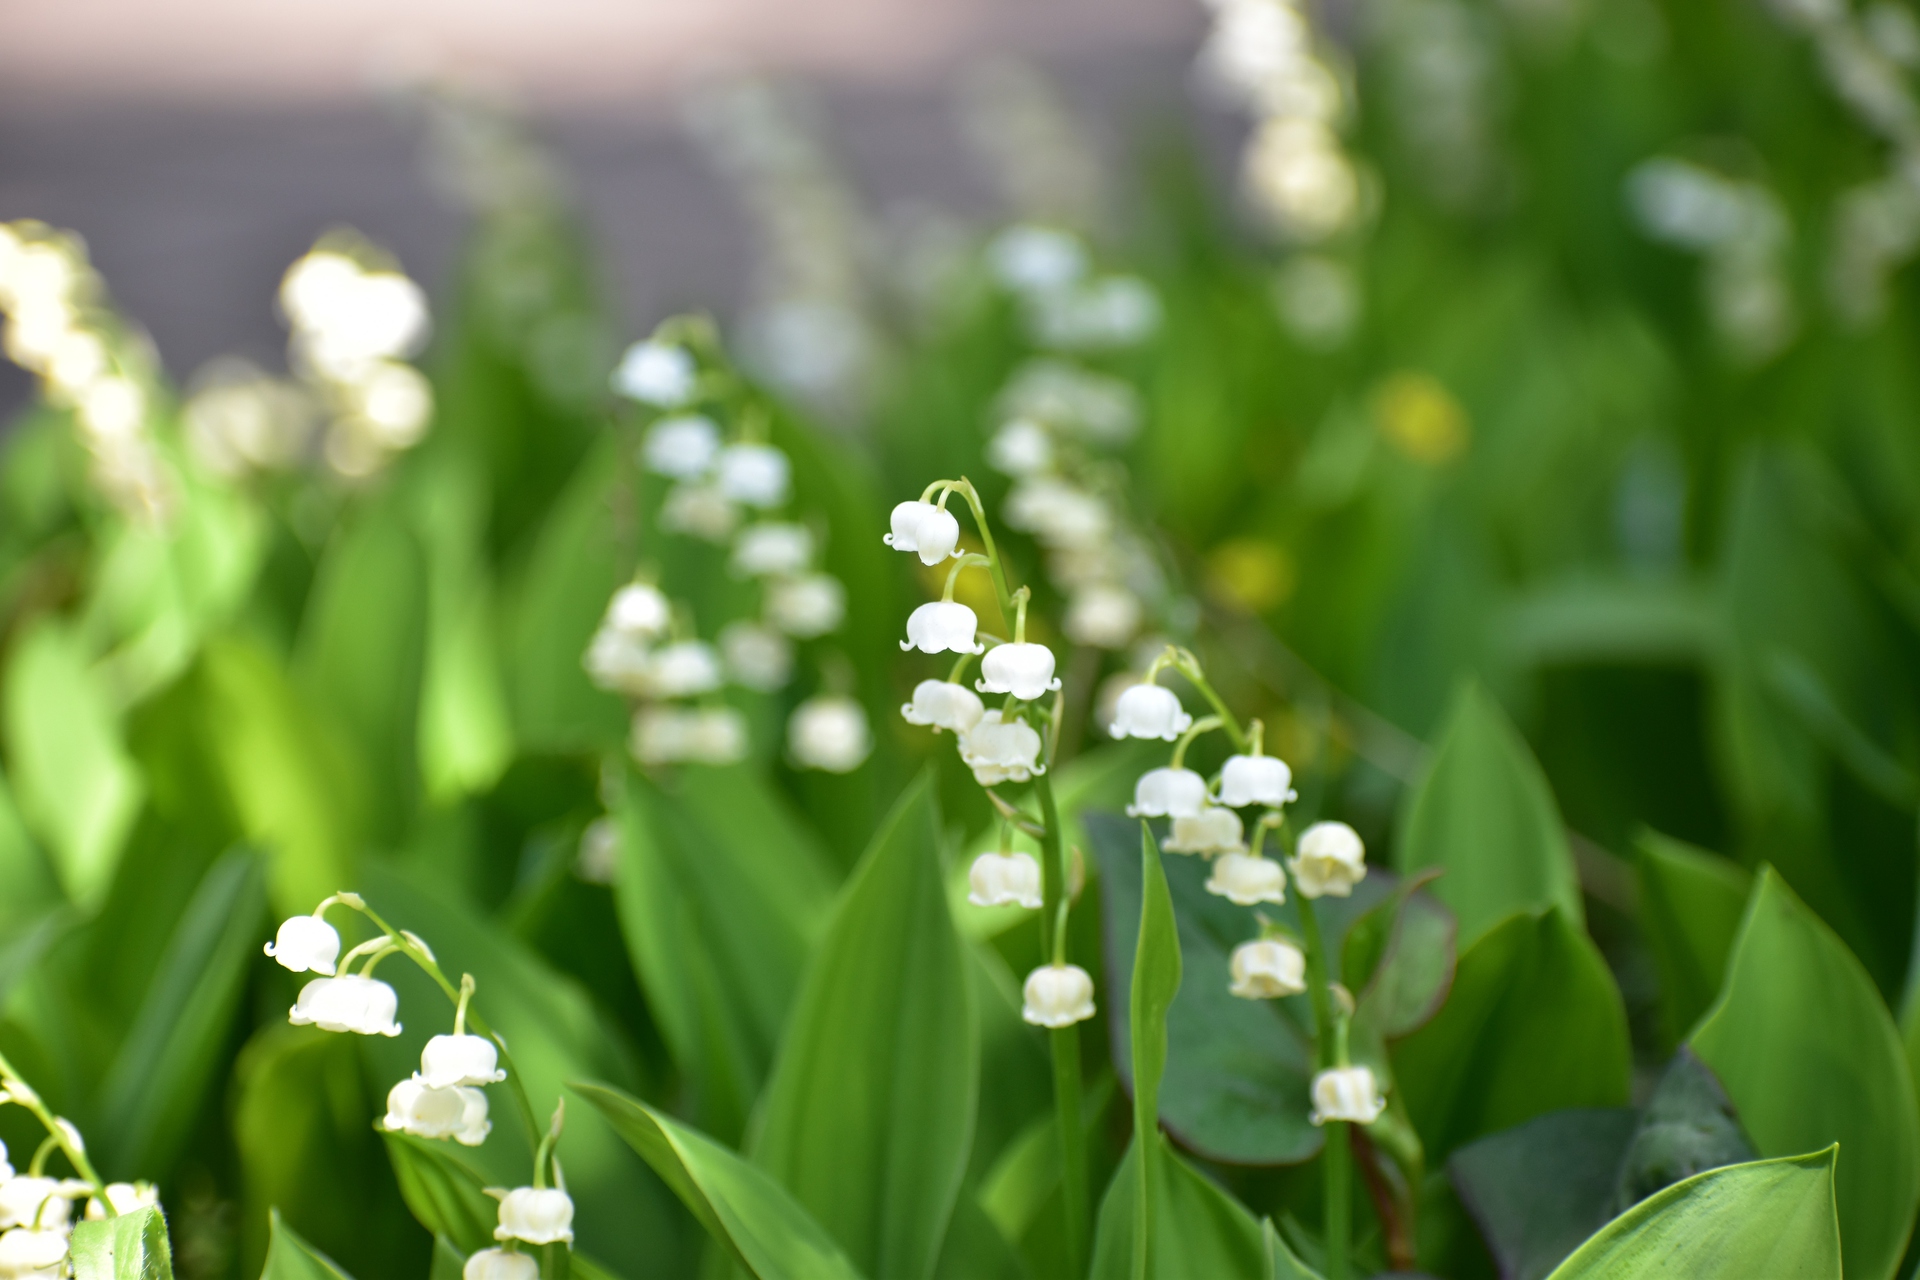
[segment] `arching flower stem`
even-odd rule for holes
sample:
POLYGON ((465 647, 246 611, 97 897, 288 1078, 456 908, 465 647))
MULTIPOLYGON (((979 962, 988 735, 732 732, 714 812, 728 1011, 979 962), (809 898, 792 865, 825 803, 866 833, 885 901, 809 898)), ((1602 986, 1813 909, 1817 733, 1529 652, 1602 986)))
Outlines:
POLYGON ((1185 755, 1192 742, 1199 736, 1212 730, 1225 727, 1223 720, 1215 715, 1197 719, 1180 737, 1176 743, 1172 754, 1170 768, 1177 770, 1183 768, 1185 755))
MULTIPOLYGON (((118 1216, 106 1195, 106 1185, 82 1149, 8 1060, 0 1053, 0 1085, 7 1086, 0 1093, 0 1105, 10 1102, 23 1106, 36 1117, 48 1134, 47 1141, 57 1146, 67 1158, 75 1172, 93 1187, 95 1195, 109 1217, 118 1216)), ((36 1167, 42 1159, 41 1153, 35 1152, 36 1167)))
POLYGON ((1236 750, 1245 751, 1248 746, 1248 737, 1222 698, 1207 679, 1197 657, 1189 650, 1169 646, 1168 653, 1155 661, 1172 667, 1188 679, 1201 693, 1218 716, 1220 726, 1224 727, 1236 750))
POLYGON ((943 603, 951 603, 959 574, 964 568, 975 565, 991 565, 989 558, 982 555, 970 553, 956 558, 946 578, 941 599, 943 603))

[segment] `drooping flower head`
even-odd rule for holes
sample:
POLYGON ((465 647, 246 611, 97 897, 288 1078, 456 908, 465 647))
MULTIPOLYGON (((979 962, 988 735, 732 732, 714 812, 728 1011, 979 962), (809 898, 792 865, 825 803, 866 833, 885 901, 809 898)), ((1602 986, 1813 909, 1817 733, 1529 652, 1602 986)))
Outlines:
POLYGON ((415 1078, 431 1088, 446 1088, 456 1086, 478 1086, 503 1081, 507 1075, 499 1066, 496 1045, 487 1038, 470 1034, 434 1035, 423 1049, 420 1069, 415 1078))
POLYGON ((1317 1126, 1332 1120, 1371 1125, 1386 1107, 1372 1070, 1364 1066, 1349 1066, 1322 1071, 1315 1076, 1312 1085, 1313 1110, 1310 1120, 1317 1126))
POLYGON ((1068 964, 1054 964, 1040 966, 1031 972, 1024 985, 1023 1020, 1031 1024, 1052 1028, 1066 1027, 1093 1017, 1096 1011, 1093 996, 1093 985, 1090 975, 1079 966, 1068 964))
POLYGON ((1207 805, 1196 814, 1172 816, 1169 835, 1162 841, 1162 851, 1170 853, 1197 854, 1207 856, 1242 853, 1247 849, 1240 817, 1231 810, 1207 805))
POLYGON ((1322 822, 1314 824, 1301 834, 1290 866, 1296 883, 1303 897, 1314 898, 1324 896, 1347 897, 1358 882, 1365 878, 1364 846, 1358 834, 1347 824, 1338 822, 1322 822))
POLYGON ((1045 645, 1017 642, 996 646, 981 661, 981 678, 975 686, 983 693, 1011 694, 1022 701, 1035 700, 1061 687, 1061 682, 1054 675, 1055 657, 1045 645))
POLYGON ((1111 736, 1117 739, 1132 738, 1174 741, 1192 725, 1192 716, 1183 709, 1177 696, 1170 690, 1155 684, 1143 683, 1128 688, 1119 696, 1110 730, 1111 736))
POLYGON ((1213 865, 1212 873, 1206 885, 1208 891, 1241 906, 1251 906, 1263 903, 1279 904, 1285 901, 1285 874, 1279 863, 1267 858, 1229 851, 1221 855, 1213 865))
POLYGON ((552 1188, 519 1187, 507 1192, 500 1202, 497 1226, 493 1234, 496 1240, 517 1240, 531 1244, 572 1243, 574 1237, 571 1225, 574 1212, 573 1202, 565 1191, 552 1188))
POLYGON ((1237 808, 1258 804, 1274 808, 1282 807, 1293 798, 1290 769, 1284 761, 1272 756, 1237 754, 1229 757, 1222 769, 1219 793, 1215 802, 1226 807, 1237 808))
POLYGON ((394 1020, 397 1010, 397 994, 386 982, 356 974, 310 980, 302 989, 288 1017, 293 1025, 315 1025, 323 1030, 392 1037, 399 1035, 402 1029, 394 1020))
POLYGON ((1266 999, 1301 994, 1306 991, 1305 956, 1299 948, 1289 943, 1273 939, 1263 939, 1243 944, 1234 950, 1230 961, 1231 979, 1230 992, 1235 996, 1248 999, 1266 999))
POLYGON ((1189 769, 1168 767, 1150 770, 1137 780, 1134 803, 1125 810, 1129 817, 1198 817, 1206 806, 1207 788, 1205 778, 1189 769))
POLYGON ((976 613, 968 606, 950 601, 933 601, 918 606, 907 620, 908 639, 901 644, 902 650, 916 650, 930 654, 945 652, 980 653, 985 647, 974 638, 978 623, 976 613))
POLYGON ((314 972, 329 976, 333 975, 341 944, 337 931, 322 919, 312 915, 288 917, 279 927, 274 941, 264 946, 265 953, 291 972, 314 972))
POLYGON ((911 724, 927 726, 963 734, 979 723, 985 713, 984 704, 974 692, 963 685, 929 678, 918 683, 914 689, 913 700, 902 707, 902 715, 911 724))
POLYGON ((1043 904, 1041 871, 1035 859, 1025 852, 1000 853, 988 852, 977 856, 969 870, 969 902, 979 906, 1017 905, 1029 909, 1039 909, 1043 904))

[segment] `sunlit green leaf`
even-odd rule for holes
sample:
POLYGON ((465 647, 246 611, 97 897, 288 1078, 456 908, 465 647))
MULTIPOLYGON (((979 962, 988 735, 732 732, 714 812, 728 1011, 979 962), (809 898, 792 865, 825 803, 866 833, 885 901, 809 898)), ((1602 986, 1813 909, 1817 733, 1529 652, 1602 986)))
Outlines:
POLYGON ((173 1265, 166 1221, 159 1207, 146 1207, 108 1219, 76 1223, 69 1243, 74 1280, 173 1280, 173 1265))
POLYGON ((1644 832, 1637 843, 1640 915, 1653 956, 1659 968, 1662 1023, 1669 1042, 1678 1041, 1710 1006, 1718 992, 1745 907, 1752 876, 1738 864, 1652 832, 1644 832))
POLYGON ((262 1280, 353 1280, 329 1258, 317 1250, 286 1224, 276 1209, 272 1214, 270 1243, 261 1275, 262 1280))

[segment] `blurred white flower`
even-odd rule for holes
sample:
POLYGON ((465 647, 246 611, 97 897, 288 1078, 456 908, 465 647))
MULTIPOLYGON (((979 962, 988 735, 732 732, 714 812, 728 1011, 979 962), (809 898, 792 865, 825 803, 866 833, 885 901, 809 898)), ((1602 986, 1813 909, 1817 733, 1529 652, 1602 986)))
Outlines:
POLYGON ((347 255, 316 249, 292 265, 283 281, 280 302, 294 330, 297 355, 326 377, 343 382, 358 381, 371 363, 413 355, 424 345, 429 329, 429 310, 425 293, 412 279, 393 271, 368 271, 347 255))
POLYGON ((1085 970, 1075 965, 1056 964, 1038 967, 1028 977, 1024 985, 1023 1019, 1028 1023, 1050 1028, 1067 1027, 1095 1016, 1092 979, 1085 970))
POLYGON ((1193 719, 1183 708, 1178 697, 1170 690, 1152 683, 1143 683, 1128 688, 1119 695, 1109 732, 1114 739, 1132 738, 1174 741, 1192 725, 1193 719))
POLYGON ((1014 528, 1031 533, 1048 545, 1082 545, 1100 542, 1111 535, 1112 519, 1105 503, 1095 496, 1064 482, 1048 477, 1029 477, 1019 481, 1009 493, 1004 510, 1006 522, 1014 528))
POLYGON ((833 576, 822 572, 778 580, 769 585, 764 602, 766 616, 773 625, 789 635, 805 639, 827 634, 838 628, 845 615, 846 595, 844 586, 833 576))
POLYGON ((969 606, 950 601, 936 601, 919 605, 909 616, 906 626, 908 639, 900 644, 902 651, 915 650, 929 654, 945 652, 978 653, 983 651, 984 645, 976 641, 977 615, 969 606))
POLYGON ((661 418, 647 433, 642 448, 642 462, 652 472, 684 480, 697 479, 708 471, 720 451, 721 443, 719 429, 709 417, 688 414, 661 418))
POLYGON ((529 1253, 490 1248, 477 1251, 468 1258, 463 1266, 462 1280, 539 1280, 539 1265, 529 1253))
MULTIPOLYGON (((106 1199, 116 1215, 124 1215, 145 1208, 157 1206, 159 1202, 158 1188, 152 1183, 143 1181, 134 1183, 122 1182, 108 1183, 105 1188, 106 1199)), ((88 1199, 85 1215, 86 1220, 96 1221, 105 1219, 107 1206, 103 1206, 98 1196, 88 1199)))
POLYGON ((1266 999, 1301 994, 1306 991, 1304 953, 1297 947, 1281 940, 1263 939, 1239 945, 1233 952, 1230 963, 1231 981, 1229 991, 1236 996, 1249 999, 1266 999))
POLYGON ((873 742, 864 708, 854 699, 840 695, 824 694, 808 699, 795 708, 788 722, 788 748, 793 761, 800 766, 835 773, 847 773, 857 768, 871 753, 873 742))
POLYGON ((734 708, 719 707, 690 710, 667 706, 645 707, 634 716, 630 741, 631 754, 642 764, 693 763, 720 765, 738 762, 746 754, 748 735, 745 718, 734 708))
POLYGON ((314 1025, 331 1032, 349 1032, 368 1035, 398 1036, 402 1028, 394 1020, 397 1009, 397 996, 392 987, 382 981, 355 974, 311 980, 301 990, 289 1016, 292 1025, 314 1025))
POLYGON ((1006 288, 1023 293, 1046 293, 1065 288, 1079 281, 1087 270, 1087 254, 1079 240, 1069 232, 1031 224, 1017 224, 999 233, 988 245, 986 258, 996 279, 1006 288))
POLYGON ((1025 852, 1001 853, 989 852, 977 856, 969 870, 969 902, 984 907, 1015 905, 1030 909, 1038 909, 1043 906, 1041 870, 1036 860, 1025 852))
POLYGON ((1129 276, 1112 276, 1072 291, 1042 295, 1033 300, 1029 317, 1037 340, 1044 346, 1080 350, 1110 350, 1139 344, 1158 331, 1162 315, 1159 297, 1145 281, 1129 276))
POLYGON ((1196 818, 1206 809, 1207 791, 1206 779, 1190 769, 1169 767, 1150 770, 1139 778, 1136 784, 1134 803, 1125 810, 1129 817, 1153 817, 1164 816, 1196 818))
POLYGON ((66 1270, 68 1247, 67 1235, 61 1230, 44 1228, 17 1227, 0 1234, 0 1276, 12 1280, 57 1280, 66 1270))
POLYGON ((322 919, 311 914, 288 918, 279 927, 274 941, 265 945, 264 953, 292 972, 314 972, 330 976, 335 973, 335 963, 340 952, 341 940, 336 930, 322 919))
POLYGON ((1207 806, 1195 814, 1175 814, 1171 819, 1169 834, 1162 843, 1163 852, 1211 855, 1245 851, 1244 830, 1240 819, 1232 810, 1207 806))
POLYGON ((912 701, 902 706, 902 715, 911 724, 934 727, 936 732, 943 728, 962 735, 979 723, 985 713, 983 702, 973 691, 960 684, 927 678, 916 685, 912 701))
POLYGON ((522 1187, 509 1191, 502 1199, 498 1211, 498 1225, 494 1231, 495 1240, 517 1240, 534 1244, 566 1243, 571 1246, 573 1239, 572 1223, 574 1206, 566 1192, 551 1188, 541 1189, 522 1187))
POLYGON ((703 483, 677 483, 669 492, 663 504, 660 519, 662 526, 670 532, 682 533, 716 543, 725 541, 739 524, 740 513, 734 502, 717 484, 703 483))
POLYGON ((697 369, 693 356, 682 347, 646 340, 630 345, 612 376, 612 387, 617 393, 659 408, 670 409, 682 406, 693 396, 697 381, 697 369))
POLYGON ((40 1226, 62 1230, 68 1221, 71 1205, 64 1193, 62 1180, 32 1175, 9 1178, 0 1184, 0 1228, 40 1226))
POLYGON ((1017 371, 995 403, 1003 419, 1028 418, 1059 431, 1105 446, 1125 444, 1137 432, 1142 414, 1139 395, 1132 386, 1119 378, 1087 370, 1054 357, 1030 360, 1017 371))
POLYGON ((451 1138, 465 1146, 479 1146, 491 1129, 485 1094, 480 1089, 460 1086, 435 1087, 424 1084, 418 1076, 400 1080, 389 1092, 386 1114, 381 1123, 385 1129, 430 1139, 451 1138))
POLYGON ((1046 471, 1053 463, 1054 452, 1051 438, 1042 425, 1028 418, 1015 418, 1003 424, 990 439, 986 448, 986 460, 996 469, 1011 476, 1024 477, 1046 471))
POLYGON ((1116 649, 1124 647, 1138 632, 1143 616, 1142 603, 1133 592, 1117 584, 1096 582, 1075 591, 1070 598, 1062 629, 1074 642, 1101 648, 1116 649))
POLYGON ((1306 899, 1325 896, 1350 897, 1353 886, 1365 878, 1364 846, 1358 834, 1349 825, 1339 822, 1318 822, 1309 827, 1301 834, 1290 866, 1299 891, 1306 899))
POLYGON ((627 632, 604 626, 595 633, 582 663, 595 686, 631 697, 646 696, 649 691, 649 667, 651 652, 645 643, 627 632))
POLYGON ((506 1080, 506 1073, 498 1067, 496 1045, 487 1038, 469 1034, 431 1036, 422 1052, 421 1067, 415 1078, 430 1088, 442 1089, 457 1086, 479 1086, 506 1080))
POLYGON ((1322 1071, 1315 1076, 1312 1085, 1313 1110, 1310 1120, 1317 1126, 1332 1120, 1371 1125, 1379 1116, 1386 1106, 1373 1074, 1366 1066, 1351 1066, 1322 1071))
POLYGON ((1273 756, 1236 754, 1229 757, 1222 769, 1218 795, 1214 799, 1214 803, 1230 808, 1239 808, 1256 804, 1278 809, 1293 799, 1290 767, 1282 760, 1273 756))
POLYGON ((793 646, 786 636, 773 628, 748 620, 736 620, 724 625, 717 638, 728 677, 741 686, 763 692, 770 692, 784 686, 790 677, 793 665, 793 646))
POLYGON ((616 882, 621 838, 617 820, 610 816, 602 816, 587 825, 581 836, 576 861, 576 870, 581 879, 594 884, 610 885, 616 882))
POLYGON ((622 634, 640 640, 652 640, 666 632, 671 620, 671 606, 664 593, 651 584, 635 582, 622 587, 611 598, 605 617, 605 625, 622 634))
POLYGON ((890 532, 883 536, 883 542, 899 551, 917 552, 924 564, 931 566, 956 554, 959 530, 956 517, 935 504, 921 501, 910 501, 897 504, 890 514, 890 532))
POLYGON ((668 698, 697 696, 719 688, 723 679, 720 659, 712 646, 702 641, 690 640, 669 644, 655 651, 646 665, 646 683, 653 696, 668 698))
POLYGON ((1055 657, 1045 645, 1024 642, 1000 644, 987 652, 981 663, 981 678, 975 686, 982 693, 1010 693, 1017 699, 1029 702, 1061 687, 1061 681, 1054 676, 1055 657))
POLYGON ((1039 759, 1043 744, 1039 732, 1021 720, 1003 721, 1001 710, 987 710, 972 727, 959 735, 958 747, 962 760, 973 772, 979 785, 992 786, 1006 781, 1023 782, 1046 771, 1039 759))
POLYGON ((765 508, 777 507, 786 501, 790 484, 790 464, 785 454, 773 446, 761 444, 734 444, 721 449, 717 459, 719 488, 726 497, 750 506, 765 508))
POLYGON ((1254 202, 1288 235, 1310 243, 1325 239, 1346 227, 1359 211, 1359 177, 1328 124, 1312 118, 1276 116, 1264 120, 1257 128, 1244 160, 1244 181, 1254 202))
POLYGON ((1360 288, 1351 271, 1340 261, 1316 254, 1301 253, 1291 257, 1275 276, 1275 299, 1281 320, 1293 337, 1304 345, 1317 350, 1329 350, 1340 346, 1350 335, 1359 319, 1361 306, 1360 288))
POLYGON ((1285 874, 1279 863, 1271 859, 1237 852, 1225 852, 1214 861, 1210 877, 1205 886, 1208 891, 1241 906, 1251 906, 1262 903, 1280 904, 1285 901, 1285 874))
POLYGON ((352 388, 359 419, 366 424, 370 434, 383 448, 404 451, 424 438, 432 418, 434 402, 431 384, 425 376, 412 366, 392 361, 380 361, 369 367, 352 388))
POLYGON ((765 522, 749 526, 740 532, 733 547, 732 568, 737 574, 753 576, 788 575, 798 574, 810 564, 815 550, 813 533, 806 526, 788 522, 765 522))

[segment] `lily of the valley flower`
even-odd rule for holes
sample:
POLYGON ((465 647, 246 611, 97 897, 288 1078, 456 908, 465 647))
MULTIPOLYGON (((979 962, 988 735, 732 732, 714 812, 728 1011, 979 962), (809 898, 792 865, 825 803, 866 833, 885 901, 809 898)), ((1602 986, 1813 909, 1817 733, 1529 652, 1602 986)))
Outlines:
POLYGON ((480 1146, 491 1129, 486 1096, 481 1089, 463 1086, 433 1087, 424 1084, 418 1076, 398 1081, 389 1092, 387 1113, 381 1123, 385 1129, 430 1139, 451 1138, 465 1146, 480 1146))
POLYGON ((297 973, 310 971, 330 976, 335 973, 335 963, 340 952, 341 940, 336 930, 322 919, 311 914, 288 918, 279 927, 274 941, 265 946, 264 951, 286 969, 297 973))
POLYGON ((1239 816, 1231 810, 1208 805, 1197 814, 1172 816, 1170 833, 1162 842, 1162 851, 1170 853, 1198 854, 1209 857, 1218 854, 1232 855, 1246 851, 1243 827, 1239 816))
POLYGON ((708 471, 720 449, 720 431, 712 420, 702 415, 681 415, 662 419, 648 432, 642 450, 642 460, 649 470, 677 479, 687 480, 696 479, 708 471))
POLYGON ((720 686, 723 676, 719 657, 712 646, 702 641, 690 640, 667 645, 653 653, 646 666, 646 679, 650 691, 660 697, 691 697, 712 691, 720 686))
POLYGON ((739 524, 740 513, 733 501, 715 484, 686 482, 675 485, 669 492, 662 506, 660 517, 662 527, 672 532, 683 533, 712 542, 723 542, 739 524))
POLYGON ((916 685, 911 702, 902 706, 902 716, 911 724, 934 727, 964 734, 980 722, 985 712, 981 699, 964 685, 928 678, 916 685))
POLYGON ((732 680, 745 687, 763 692, 771 692, 784 686, 791 675, 793 664, 793 646, 786 636, 768 626, 747 620, 734 620, 722 628, 717 639, 727 673, 732 680))
MULTIPOLYGON (((158 1189, 153 1183, 141 1181, 136 1183, 118 1182, 107 1184, 105 1188, 106 1199, 116 1215, 123 1215, 159 1204, 158 1189)), ((85 1214, 86 1220, 103 1220, 106 1216, 106 1208, 97 1196, 88 1200, 85 1214)))
POLYGON ((1279 809, 1293 798, 1290 767, 1277 757, 1258 755, 1234 755, 1229 757, 1222 769, 1219 793, 1214 802, 1227 807, 1237 808, 1258 804, 1279 809))
POLYGON ((1137 780, 1134 803, 1125 810, 1129 817, 1157 817, 1161 816, 1197 818, 1206 806, 1207 788, 1205 779, 1199 774, 1188 769, 1167 767, 1150 770, 1137 780))
POLYGON ((1001 853, 989 852, 977 856, 969 870, 969 902, 979 906, 1017 905, 1029 909, 1037 909, 1043 906, 1041 871, 1036 859, 1024 852, 1001 853))
POLYGON ((604 624, 612 630, 637 640, 653 640, 665 633, 671 621, 671 607, 665 595, 655 586, 645 583, 631 583, 617 590, 609 602, 604 624))
POLYGON ((692 355, 683 348, 665 343, 648 340, 635 343, 627 349, 611 380, 613 388, 618 393, 659 408, 676 408, 686 403, 692 396, 696 383, 697 369, 692 355))
POLYGON ((1386 1107, 1372 1070, 1364 1066, 1349 1066, 1326 1070, 1317 1074, 1312 1083, 1313 1112, 1310 1118, 1313 1124, 1320 1125, 1332 1120, 1371 1125, 1386 1107))
POLYGON ((902 651, 915 649, 930 654, 943 652, 980 653, 985 647, 976 641, 977 615, 969 606, 950 601, 935 601, 923 604, 914 609, 907 622, 907 640, 901 643, 902 651))
POLYGON ((989 464, 1004 473, 1017 477, 1033 475, 1049 469, 1053 461, 1053 441, 1044 427, 1031 419, 1016 418, 1003 424, 987 444, 986 454, 989 464))
POLYGON ((718 487, 726 497, 753 507, 764 508, 778 507, 786 501, 790 485, 790 464, 785 454, 771 445, 742 443, 728 446, 720 451, 717 460, 718 487))
POLYGON ((743 715, 731 706, 686 710, 670 706, 645 707, 633 718, 629 746, 636 760, 649 765, 686 762, 716 765, 738 762, 746 753, 748 733, 743 715))
POLYGON ((1079 643, 1101 648, 1116 649, 1124 647, 1138 632, 1142 619, 1142 603, 1133 592, 1118 584, 1095 582, 1076 590, 1070 600, 1061 628, 1069 638, 1079 643))
POLYGON ((1300 835, 1290 867, 1300 893, 1307 898, 1326 896, 1349 897, 1354 885, 1365 878, 1364 846, 1358 834, 1348 825, 1338 822, 1321 822, 1312 825, 1300 835))
POLYGON ((13 1280, 57 1280, 65 1270, 69 1247, 66 1234, 62 1230, 44 1228, 18 1227, 0 1234, 0 1276, 13 1280))
POLYGON ((872 736, 864 708, 854 699, 840 695, 824 694, 806 700, 795 709, 788 721, 788 747, 794 762, 802 767, 837 773, 850 773, 865 760, 872 750, 872 736))
POLYGON ((462 1280, 538 1280, 539 1266, 531 1254, 489 1248, 477 1251, 469 1257, 463 1267, 462 1280))
POLYGON ((934 504, 921 501, 909 501, 897 504, 890 514, 890 532, 882 537, 884 542, 896 550, 917 553, 924 564, 932 566, 956 554, 960 528, 955 516, 934 504))
MULTIPOLYGON (((28 1175, 9 1179, 0 1185, 0 1228, 39 1226, 63 1230, 68 1220, 71 1207, 66 1193, 71 1189, 60 1179, 28 1175)), ((91 1189, 80 1183, 78 1195, 91 1189)))
POLYGON ((448 1088, 456 1086, 477 1086, 504 1081, 507 1073, 498 1068, 497 1048, 489 1038, 469 1034, 434 1035, 422 1051, 420 1071, 413 1078, 431 1088, 448 1088))
POLYGON ((610 627, 603 627, 596 631, 583 660, 583 666, 596 686, 634 697, 644 696, 648 690, 648 667, 652 655, 644 642, 634 636, 610 627))
POLYGON ((778 580, 769 585, 765 599, 765 609, 768 620, 786 634, 804 639, 825 635, 838 627, 845 614, 845 588, 837 578, 825 573, 814 573, 778 580))
POLYGON ((788 522, 767 522, 751 526, 741 532, 733 548, 732 567, 736 573, 749 576, 793 575, 806 569, 815 553, 813 533, 804 525, 788 522))
POLYGON ((573 1202, 565 1191, 551 1188, 520 1187, 507 1192, 500 1202, 494 1238, 501 1241, 517 1240, 533 1244, 564 1242, 571 1245, 574 1237, 571 1225, 574 1212, 573 1202))
POLYGON ((1001 710, 995 709, 985 712, 973 728, 960 735, 958 746, 962 760, 974 773, 977 782, 983 786, 993 786, 1006 781, 1023 782, 1046 771, 1039 761, 1042 741, 1038 732, 1021 720, 1003 721, 1001 710))
POLYGON ((1174 741, 1192 725, 1192 716, 1183 709, 1177 696, 1172 691, 1155 684, 1147 683, 1133 686, 1122 692, 1116 704, 1110 731, 1112 737, 1174 741))
POLYGON ((1028 1023, 1050 1028, 1063 1028, 1095 1016, 1092 979, 1083 968, 1069 964, 1051 964, 1036 969, 1028 976, 1023 989, 1023 1019, 1028 1023))
POLYGON ((1205 886, 1208 891, 1241 906, 1251 906, 1262 903, 1280 904, 1285 900, 1285 874, 1279 863, 1267 858, 1229 851, 1221 855, 1213 864, 1212 873, 1205 886))
POLYGON ((1232 995, 1248 999, 1267 999, 1300 994, 1306 991, 1304 954, 1298 947, 1280 940, 1262 939, 1240 945, 1233 951, 1230 963, 1232 995))
POLYGON ((289 1015, 292 1025, 316 1025, 322 1030, 394 1037, 403 1029, 394 1020, 397 1009, 397 996, 392 987, 382 981, 355 974, 311 980, 303 987, 289 1015))
POLYGON ((983 693, 1011 694, 1020 700, 1031 701, 1061 687, 1061 681, 1054 676, 1055 664, 1054 654, 1045 646, 1032 643, 1017 642, 997 645, 981 661, 981 678, 975 685, 983 693))

